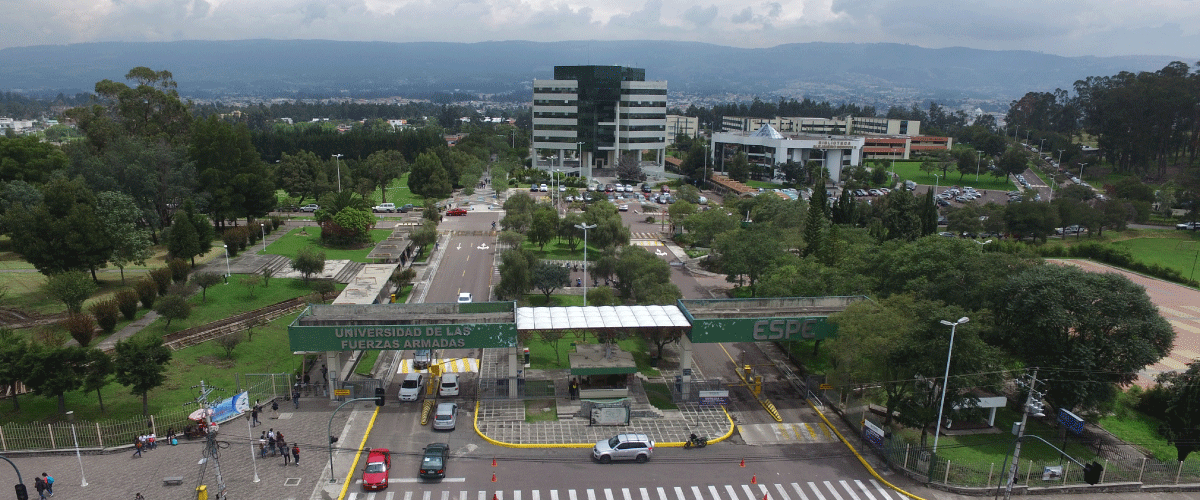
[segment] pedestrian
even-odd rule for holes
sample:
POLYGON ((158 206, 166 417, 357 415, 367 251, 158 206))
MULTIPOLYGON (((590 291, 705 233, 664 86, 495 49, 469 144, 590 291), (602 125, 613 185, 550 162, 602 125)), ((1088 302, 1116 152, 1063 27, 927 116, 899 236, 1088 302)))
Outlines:
POLYGON ((278 402, 277 400, 272 400, 272 404, 271 406, 273 414, 272 418, 277 420, 278 416, 278 411, 279 407, 278 402))
POLYGON ((298 446, 298 443, 294 442, 292 448, 292 453, 295 465, 299 465, 300 450, 298 446))
POLYGON ((139 492, 140 493, 136 493, 134 500, 145 500, 144 496, 139 492))
POLYGON ((40 477, 35 476, 35 489, 38 493, 41 500, 43 500, 46 498, 45 493, 45 484, 40 477))
POLYGON ((325 364, 322 364, 322 369, 321 367, 322 375, 322 380, 324 381, 328 381, 328 370, 325 364))
POLYGON ((299 402, 300 392, 299 387, 296 387, 293 392, 292 397, 295 409, 299 409, 299 402))
POLYGON ((272 427, 267 433, 267 437, 268 445, 270 449, 272 456, 275 456, 276 452, 275 445, 275 433, 272 427))
POLYGON ((152 433, 147 436, 148 446, 149 444, 149 449, 156 449, 157 445, 156 434, 152 433))
POLYGON ((282 433, 278 432, 276 436, 276 447, 279 452, 280 453, 286 456, 288 453, 287 444, 282 433))
POLYGON ((135 445, 135 452, 132 456, 140 457, 142 456, 143 446, 142 441, 139 436, 138 438, 135 438, 134 447, 135 445))
POLYGON ((253 407, 251 412, 252 422, 252 427, 257 425, 260 423, 258 418, 259 410, 259 406, 253 407))
POLYGON ((46 490, 52 498, 54 496, 53 489, 53 485, 55 481, 54 477, 48 475, 47 473, 43 472, 42 476, 44 481, 46 485, 46 490))
POLYGON ((265 430, 260 436, 259 440, 260 452, 260 458, 266 459, 267 447, 267 442, 265 430))
POLYGON ((287 466, 290 462, 291 455, 289 453, 287 447, 287 443, 283 442, 280 447, 282 449, 282 453, 284 460, 284 465, 287 466))
POLYGON ((578 396, 579 390, 577 379, 572 379, 570 383, 569 390, 570 399, 574 400, 578 396))

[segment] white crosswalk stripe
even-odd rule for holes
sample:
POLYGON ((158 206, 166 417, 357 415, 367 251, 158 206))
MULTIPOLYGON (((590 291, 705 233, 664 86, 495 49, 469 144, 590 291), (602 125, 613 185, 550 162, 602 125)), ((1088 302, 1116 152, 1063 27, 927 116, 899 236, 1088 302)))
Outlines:
MULTIPOLYGON (((766 484, 733 484, 697 486, 604 488, 584 489, 582 496, 577 489, 552 490, 511 490, 507 492, 508 500, 861 500, 894 500, 903 496, 894 493, 874 479, 834 479, 836 480, 766 484)), ((345 497, 349 500, 455 500, 467 500, 473 496, 477 500, 506 500, 506 492, 502 490, 478 490, 474 496, 467 490, 456 491, 435 489, 424 491, 351 492, 345 497)))
MULTIPOLYGON (((437 364, 441 364, 443 373, 458 373, 475 372, 479 371, 479 360, 475 358, 453 358, 451 359, 439 359, 437 364)), ((412 364, 413 359, 404 359, 400 365, 398 373, 402 374, 411 373, 429 373, 429 369, 415 369, 412 364)))

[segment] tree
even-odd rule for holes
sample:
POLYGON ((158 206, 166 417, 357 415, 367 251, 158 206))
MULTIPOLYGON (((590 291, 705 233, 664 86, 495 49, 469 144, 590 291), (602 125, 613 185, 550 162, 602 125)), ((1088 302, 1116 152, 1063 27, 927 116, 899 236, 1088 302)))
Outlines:
POLYGON ((273 181, 259 155, 251 143, 249 132, 244 125, 234 125, 221 121, 214 115, 205 120, 196 122, 192 135, 189 156, 196 164, 199 190, 207 196, 209 213, 217 224, 223 226, 225 220, 264 216, 275 206, 273 181))
POLYGON ((322 272, 325 267, 325 253, 317 250, 313 247, 309 246, 301 249, 291 265, 292 269, 301 273, 304 277, 304 281, 307 283, 311 275, 322 272))
POLYGON ((81 312, 83 302, 89 298, 99 287, 84 271, 69 271, 48 276, 45 288, 46 292, 58 300, 64 303, 70 313, 77 314, 81 312))
POLYGON ((429 225, 422 225, 421 228, 411 233, 409 237, 410 241, 419 248, 423 248, 428 245, 433 243, 438 240, 438 235, 436 227, 429 225))
POLYGON ((168 249, 172 257, 189 260, 194 264, 195 257, 200 254, 200 246, 199 237, 192 222, 192 217, 185 210, 176 213, 167 238, 168 249))
POLYGON ((1174 445, 1177 450, 1177 460, 1182 463, 1190 453, 1200 448, 1200 360, 1192 360, 1185 372, 1165 372, 1157 377, 1158 389, 1166 391, 1167 401, 1162 415, 1164 422, 1159 428, 1160 433, 1166 437, 1168 443, 1174 445))
POLYGON ((433 153, 427 152, 418 156, 409 173, 408 184, 411 191, 423 197, 444 198, 448 196, 452 190, 451 178, 437 155, 433 153))
POLYGON ((688 150, 681 163, 679 173, 685 177, 689 183, 695 184, 699 184, 707 180, 705 177, 711 173, 711 169, 708 168, 706 156, 707 150, 703 147, 693 147, 688 150))
POLYGON ((598 226, 589 230, 589 244, 596 247, 603 248, 627 245, 630 238, 629 228, 622 220, 616 206, 603 200, 590 204, 583 215, 588 225, 598 226))
POLYGON ((404 175, 408 168, 408 164, 401 152, 394 150, 381 150, 368 156, 361 169, 361 176, 371 183, 372 189, 380 189, 381 203, 387 203, 386 194, 388 185, 394 180, 404 175))
POLYGON ((565 239, 570 252, 574 253, 584 237, 584 230, 576 227, 585 223, 585 220, 580 213, 572 211, 565 215, 560 221, 558 235, 560 239, 565 239))
POLYGON ((621 301, 616 296, 613 289, 607 285, 587 289, 587 303, 591 306, 595 307, 600 306, 613 306, 620 305, 621 301))
POLYGON ((681 199, 672 204, 668 208, 668 213, 670 222, 673 228, 677 228, 676 231, 685 227, 685 221, 689 217, 697 212, 697 205, 681 199))
POLYGON ((122 284, 125 284, 124 268, 131 263, 142 267, 152 255, 150 248, 152 243, 149 232, 138 224, 143 216, 132 196, 113 191, 105 191, 97 194, 97 216, 105 228, 112 246, 112 252, 109 261, 120 269, 122 284))
POLYGON ((1007 176, 1009 175, 1014 176, 1021 174, 1028 168, 1028 157, 1022 148, 1015 146, 1010 146, 1000 158, 996 164, 999 174, 1007 176))
POLYGON ((548 329, 546 330, 540 330, 537 332, 542 341, 552 346, 556 355, 556 364, 561 366, 561 355, 558 345, 565 335, 565 330, 557 329, 548 329))
POLYGON ((148 392, 165 382, 165 373, 172 356, 170 349, 165 346, 161 337, 156 335, 136 336, 118 341, 115 347, 114 368, 115 377, 118 383, 130 387, 132 394, 142 396, 144 417, 149 415, 148 402, 148 392))
POLYGON ((248 294, 251 298, 255 297, 255 291, 261 283, 261 276, 256 274, 250 274, 239 279, 240 284, 247 289, 248 294))
POLYGON ((1045 397, 1056 407, 1071 409, 1090 409, 1113 398, 1117 386, 1131 383, 1142 369, 1167 355, 1172 348, 1175 334, 1169 323, 1159 315, 1143 287, 1118 274, 1100 274, 1083 271, 1073 266, 1047 264, 1024 270, 996 288, 991 304, 996 314, 996 332, 1008 333, 993 339, 993 343, 1003 345, 1026 366, 1038 366, 1047 379, 1069 380, 1073 383, 1050 384, 1045 397))
POLYGON ((950 168, 956 164, 949 151, 941 150, 932 152, 925 158, 920 167, 921 170, 931 174, 935 172, 940 172, 940 177, 945 178, 950 168))
POLYGON ((1032 237, 1035 241, 1040 240, 1044 242, 1049 235, 1054 233, 1055 228, 1059 226, 1058 212, 1048 203, 1027 201, 1008 205, 1004 211, 1004 221, 1008 231, 1014 234, 1019 238, 1032 237))
POLYGON ((58 404, 59 414, 66 414, 65 393, 76 390, 82 385, 83 369, 86 363, 86 350, 77 346, 54 347, 50 346, 41 346, 32 348, 28 353, 27 370, 23 379, 25 385, 39 395, 46 397, 56 397, 58 404))
POLYGON ((93 280, 97 280, 95 270, 105 265, 112 253, 112 245, 96 212, 96 198, 80 179, 54 178, 44 186, 42 203, 30 209, 20 206, 11 207, 5 214, 4 227, 10 232, 13 250, 45 275, 74 270, 91 270, 93 280))
POLYGON ((105 412, 101 390, 108 385, 114 370, 113 360, 105 351, 94 348, 85 350, 83 369, 83 376, 80 389, 86 392, 95 391, 97 396, 101 412, 105 412))
POLYGON ((336 286, 331 280, 321 279, 314 282, 312 286, 314 292, 318 294, 322 302, 326 300, 337 291, 336 286))
POLYGON ((218 338, 217 343, 225 352, 226 358, 232 360, 233 358, 233 352, 238 345, 242 343, 244 337, 241 332, 234 332, 218 338))
POLYGON ((531 274, 531 285, 539 290, 545 295, 547 302, 553 292, 569 283, 570 273, 566 267, 555 265, 545 261, 539 261, 533 266, 531 274))
POLYGON ((828 194, 824 187, 814 190, 809 202, 809 209, 805 224, 804 234, 805 246, 803 250, 803 256, 818 254, 822 248, 824 232, 830 221, 830 216, 828 208, 828 194))
POLYGON ((539 249, 544 249, 545 244, 549 243, 557 236, 560 222, 558 212, 553 206, 540 204, 533 213, 532 222, 526 235, 530 242, 538 245, 539 249))
POLYGON ((626 181, 641 182, 645 180, 646 176, 641 167, 637 153, 625 153, 620 156, 616 169, 618 179, 626 181))
POLYGON ((23 137, 0 137, 0 182, 19 181, 41 184, 47 181, 53 172, 64 169, 68 163, 68 159, 61 149, 48 142, 44 142, 34 134, 23 137))
POLYGON ((739 152, 728 165, 728 173, 730 178, 739 182, 745 182, 749 180, 749 165, 747 157, 744 152, 739 152))
POLYGON ((23 336, 18 336, 12 329, 0 328, 0 385, 5 386, 12 395, 13 411, 20 411, 17 388, 16 384, 24 380, 27 370, 27 355, 31 348, 30 342, 23 336))
POLYGON ((778 238, 770 232, 753 226, 749 228, 741 228, 723 233, 716 238, 713 248, 720 256, 721 269, 727 275, 726 281, 741 283, 741 276, 748 278, 751 295, 755 297, 756 291, 755 287, 760 277, 766 274, 771 264, 777 259, 784 255, 784 250, 778 238))
POLYGON ((520 300, 532 287, 532 269, 534 265, 532 256, 527 255, 524 251, 518 248, 505 250, 501 255, 501 261, 499 266, 500 280, 495 289, 495 296, 502 300, 520 300))
POLYGON ((276 184, 290 196, 297 198, 299 203, 303 203, 307 200, 317 200, 324 194, 334 189, 329 180, 321 160, 313 153, 309 151, 299 151, 293 154, 283 152, 279 161, 275 166, 274 176, 276 184))
POLYGON ((651 354, 654 357, 661 357, 667 344, 678 342, 682 338, 683 330, 678 328, 666 327, 655 327, 651 328, 644 328, 640 329, 643 337, 648 343, 655 347, 651 354))
POLYGON ((189 317, 191 312, 191 306, 189 302, 179 294, 171 293, 160 297, 154 302, 154 310, 163 317, 167 319, 164 329, 169 328, 172 321, 176 319, 185 319, 189 317))
POLYGON ((622 248, 616 267, 617 282, 615 289, 624 300, 637 304, 670 304, 682 296, 677 286, 670 282, 671 271, 669 265, 664 261, 640 246, 627 246, 622 248))
POLYGON ((504 230, 525 233, 532 223, 532 216, 535 206, 534 200, 527 193, 519 191, 508 198, 503 205, 505 212, 505 216, 501 219, 500 224, 504 230))

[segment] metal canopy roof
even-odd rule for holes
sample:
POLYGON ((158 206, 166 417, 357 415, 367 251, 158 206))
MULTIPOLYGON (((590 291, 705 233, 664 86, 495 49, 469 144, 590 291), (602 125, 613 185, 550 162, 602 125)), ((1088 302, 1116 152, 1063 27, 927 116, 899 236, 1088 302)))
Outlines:
POLYGON ((558 307, 520 307, 516 309, 516 330, 602 329, 610 328, 667 327, 689 328, 691 324, 680 309, 674 305, 649 305, 643 306, 558 307))

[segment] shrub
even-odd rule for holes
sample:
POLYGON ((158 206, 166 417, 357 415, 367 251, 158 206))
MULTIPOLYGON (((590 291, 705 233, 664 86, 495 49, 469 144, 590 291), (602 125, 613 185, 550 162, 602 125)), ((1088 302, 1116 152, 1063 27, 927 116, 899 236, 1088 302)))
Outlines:
MULTIPOLYGON (((117 300, 111 298, 94 303, 89 309, 101 330, 107 333, 112 333, 119 319, 121 311, 117 300)), ((134 303, 134 312, 136 312, 136 300, 134 303)))
POLYGON ((138 307, 139 297, 137 291, 126 289, 118 292, 115 297, 119 310, 126 320, 134 320, 138 307))
POLYGON ((328 299, 330 295, 336 293, 336 286, 332 281, 323 279, 321 280, 317 280, 313 283, 312 288, 320 297, 322 302, 328 299))
POLYGON ((172 294, 164 296, 157 300, 154 306, 155 311, 168 320, 164 328, 168 328, 173 320, 178 319, 185 319, 190 316, 191 310, 191 306, 189 302, 180 295, 172 294))
POLYGON ((226 230, 225 233, 233 237, 229 240, 226 240, 226 244, 230 244, 230 240, 234 244, 230 245, 231 250, 236 244, 236 247, 239 252, 246 249, 250 238, 250 232, 248 228, 244 226, 238 226, 226 230))
POLYGON ((158 268, 150 271, 149 275, 152 281, 157 286, 157 295, 164 295, 167 293, 172 281, 173 274, 170 268, 158 268))
POLYGON ((171 278, 176 283, 186 282, 191 269, 187 261, 178 258, 167 261, 168 267, 171 272, 171 278))
POLYGON ((144 308, 149 309, 153 307, 155 300, 158 296, 158 287, 154 280, 149 277, 146 277, 138 282, 136 286, 137 294, 144 308))
POLYGON ((70 314, 67 319, 63 320, 62 325, 78 343, 82 347, 86 347, 95 337, 96 322, 90 315, 84 314, 70 314))
POLYGON ((277 216, 272 216, 270 219, 270 225, 272 231, 276 230, 283 225, 284 222, 282 218, 277 216))
POLYGON ((229 255, 229 257, 233 257, 237 255, 239 246, 237 242, 238 236, 232 228, 223 232, 221 236, 222 240, 229 255))

